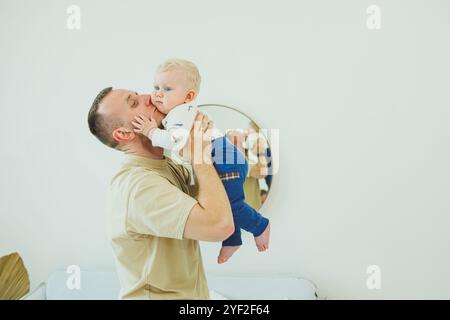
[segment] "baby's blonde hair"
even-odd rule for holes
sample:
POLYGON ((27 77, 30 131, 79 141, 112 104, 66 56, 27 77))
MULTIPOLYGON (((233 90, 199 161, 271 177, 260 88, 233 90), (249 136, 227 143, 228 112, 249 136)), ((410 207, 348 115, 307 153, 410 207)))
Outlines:
POLYGON ((169 71, 181 71, 185 74, 188 85, 198 93, 200 89, 201 77, 198 69, 195 64, 187 60, 173 58, 167 60, 158 66, 156 70, 157 73, 169 71))

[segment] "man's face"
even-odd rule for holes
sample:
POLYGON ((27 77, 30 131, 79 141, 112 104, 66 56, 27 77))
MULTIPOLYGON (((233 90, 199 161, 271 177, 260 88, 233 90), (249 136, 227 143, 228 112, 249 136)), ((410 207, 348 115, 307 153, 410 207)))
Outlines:
POLYGON ((170 111, 175 107, 186 102, 186 98, 189 91, 187 87, 186 80, 182 72, 173 70, 174 71, 168 71, 157 73, 154 80, 154 90, 152 94, 152 100, 153 102, 160 112, 166 114, 170 111))
POLYGON ((122 89, 114 89, 104 98, 100 105, 98 112, 105 115, 105 116, 117 119, 123 122, 125 128, 133 132, 133 126, 131 122, 133 121, 135 116, 142 115, 148 118, 153 117, 160 127, 161 122, 165 115, 158 111, 158 110, 152 102, 150 95, 140 95, 133 91, 122 89))

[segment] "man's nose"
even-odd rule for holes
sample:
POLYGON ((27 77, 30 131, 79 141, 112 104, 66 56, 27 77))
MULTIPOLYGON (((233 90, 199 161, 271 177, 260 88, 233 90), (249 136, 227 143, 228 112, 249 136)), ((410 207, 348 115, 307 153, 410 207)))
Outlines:
POLYGON ((152 101, 151 100, 151 95, 143 95, 144 103, 146 106, 150 106, 152 101))

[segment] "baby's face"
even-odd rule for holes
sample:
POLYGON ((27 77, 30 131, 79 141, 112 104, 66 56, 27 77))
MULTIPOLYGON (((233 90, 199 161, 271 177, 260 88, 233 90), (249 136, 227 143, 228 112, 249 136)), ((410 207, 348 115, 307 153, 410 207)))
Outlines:
POLYGON ((172 110, 175 107, 186 102, 188 92, 190 91, 187 87, 185 78, 180 71, 173 70, 173 71, 160 72, 155 75, 154 82, 154 90, 152 94, 152 102, 157 108, 160 112, 166 114, 172 110))

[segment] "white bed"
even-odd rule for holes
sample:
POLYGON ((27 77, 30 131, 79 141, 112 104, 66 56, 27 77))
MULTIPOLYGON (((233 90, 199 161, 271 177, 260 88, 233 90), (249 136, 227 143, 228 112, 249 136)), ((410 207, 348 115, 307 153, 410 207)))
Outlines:
MULTIPOLYGON (((216 300, 226 299, 235 300, 241 299, 246 300, 266 300, 271 299, 278 300, 282 299, 297 300, 308 300, 317 299, 317 287, 310 281, 305 279, 292 277, 272 276, 225 276, 207 275, 208 283, 211 293, 211 299, 216 300)), ((119 283, 115 272, 107 271, 94 271, 82 270, 81 275, 81 288, 70 290, 66 284, 67 280, 70 275, 63 270, 57 270, 51 274, 47 281, 39 286, 22 299, 29 300, 117 300, 119 289, 119 283)))

